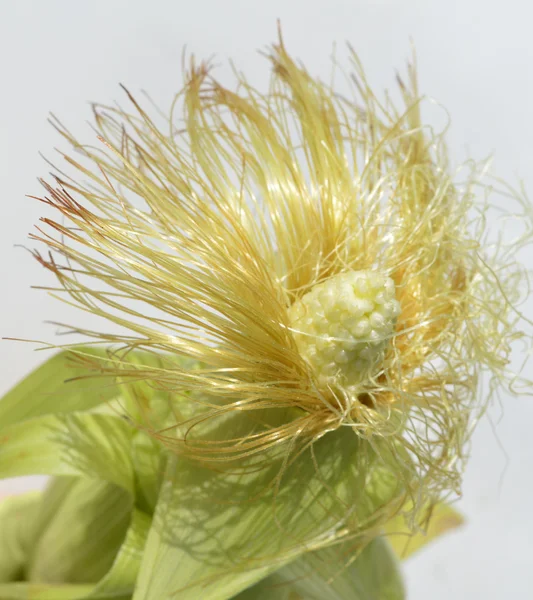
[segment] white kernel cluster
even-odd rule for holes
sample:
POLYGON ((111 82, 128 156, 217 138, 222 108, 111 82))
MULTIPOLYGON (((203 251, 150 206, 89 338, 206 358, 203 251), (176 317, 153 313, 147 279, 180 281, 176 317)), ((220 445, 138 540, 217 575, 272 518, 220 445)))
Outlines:
POLYGON ((289 308, 290 322, 300 353, 313 368, 321 384, 349 386, 356 385, 375 368, 383 358, 386 347, 394 330, 401 307, 395 297, 395 284, 390 278, 373 271, 351 271, 336 275, 317 285, 289 308))

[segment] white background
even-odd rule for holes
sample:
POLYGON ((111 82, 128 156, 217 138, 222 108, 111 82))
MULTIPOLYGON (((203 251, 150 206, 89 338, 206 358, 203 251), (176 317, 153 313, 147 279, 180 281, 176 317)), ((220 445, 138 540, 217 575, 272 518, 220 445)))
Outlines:
MULTIPOLYGON (((514 183, 522 177, 528 190, 533 190, 533 37, 530 30, 533 12, 524 0, 489 1, 373 0, 261 0, 119 1, 0 0, 0 336, 51 340, 55 331, 45 320, 85 323, 89 320, 29 286, 51 282, 19 244, 31 245, 26 236, 43 212, 42 206, 24 195, 41 193, 35 177, 46 175, 49 169, 37 152, 51 156, 58 139, 45 120, 50 109, 69 125, 80 126, 90 117, 88 101, 124 100, 117 83, 122 82, 132 90, 146 89, 163 106, 180 86, 182 49, 184 45, 202 59, 215 54, 221 66, 231 57, 259 85, 266 85, 267 62, 255 52, 276 39, 276 18, 281 18, 287 47, 316 74, 328 77, 333 42, 337 42, 337 56, 342 59, 345 40, 356 48, 376 89, 394 86, 395 69, 402 70, 410 52, 409 37, 413 38, 417 51, 421 91, 439 100, 449 111, 454 122, 448 138, 452 157, 458 161, 468 153, 479 159, 495 151, 497 173, 514 183)), ((467 527, 440 540, 405 565, 410 600, 533 598, 533 480, 533 405, 529 399, 504 399, 503 408, 494 407, 475 435, 460 508, 468 518, 467 527)), ((0 393, 6 390, 43 358, 27 344, 2 341, 0 345, 0 393)), ((2 482, 0 492, 16 490, 36 482, 27 480, 2 482)), ((228 74, 227 67, 220 68, 221 78, 228 74)), ((524 259, 533 265, 531 252, 524 259)))

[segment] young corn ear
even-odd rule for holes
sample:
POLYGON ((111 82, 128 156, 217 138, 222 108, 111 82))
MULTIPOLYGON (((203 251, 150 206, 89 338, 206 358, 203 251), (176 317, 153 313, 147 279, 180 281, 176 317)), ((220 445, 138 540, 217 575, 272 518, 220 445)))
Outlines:
MULTIPOLYGON (((314 445, 326 435, 346 440, 358 476, 380 468, 399 483, 374 513, 357 522, 350 506, 319 543, 374 527, 389 517, 409 496, 412 515, 460 487, 467 439, 487 402, 515 377, 509 370, 512 342, 522 338, 530 342, 519 307, 529 274, 516 262, 516 251, 530 240, 531 227, 525 200, 515 194, 509 201, 525 223, 527 232, 509 246, 487 232, 491 186, 482 182, 483 166, 471 165, 462 183, 448 167, 443 136, 423 127, 414 65, 409 67, 408 82, 399 81, 404 104, 398 109, 387 94, 382 100, 370 89, 356 56, 352 54, 352 99, 312 76, 289 55, 281 39, 268 54, 273 74, 267 93, 258 92, 241 75, 234 91, 216 80, 209 65, 191 62, 184 85, 161 125, 127 92, 133 110, 94 105, 95 145, 83 144, 56 120, 56 128, 77 152, 63 157, 74 173, 58 175, 41 200, 58 211, 57 219, 45 218, 34 238, 47 246, 50 254, 34 254, 59 280, 54 295, 107 321, 110 326, 98 331, 70 328, 96 341, 114 344, 115 354, 94 362, 100 373, 123 381, 140 381, 167 394, 169 404, 164 423, 155 423, 136 410, 136 423, 170 449, 216 471, 272 467, 283 474, 304 454, 312 465, 314 445), (132 364, 122 359, 138 347, 161 356, 160 364, 132 364), (489 377, 488 395, 478 396, 480 376, 489 377), (354 437, 338 433, 348 428, 354 437)), ((271 481, 277 499, 282 474, 271 481)))

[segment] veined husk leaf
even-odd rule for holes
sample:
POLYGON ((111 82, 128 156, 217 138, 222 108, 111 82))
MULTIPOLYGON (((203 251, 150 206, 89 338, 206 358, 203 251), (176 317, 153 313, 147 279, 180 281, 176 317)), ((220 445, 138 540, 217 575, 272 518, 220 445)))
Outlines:
POLYGON ((307 600, 405 600, 405 591, 395 556, 386 540, 378 537, 373 540, 358 554, 354 550, 354 543, 347 543, 306 554, 272 575, 277 584, 284 582, 292 587, 291 589, 307 600))
POLYGON ((133 509, 131 516, 131 522, 124 541, 109 572, 100 580, 91 593, 84 597, 88 599, 104 599, 122 594, 127 598, 131 598, 139 571, 146 541, 151 523, 151 518, 140 510, 133 509))
POLYGON ((131 426, 118 416, 86 413, 70 413, 72 414, 47 415, 15 424, 0 430, 0 478, 34 474, 78 476, 99 479, 112 483, 126 490, 132 494, 134 490, 134 477, 130 446, 132 436, 134 432, 131 426))
MULTIPOLYGON (((13 518, 15 512, 25 519, 26 528, 17 527, 16 532, 19 537, 5 535, 6 529, 2 529, 0 563, 3 568, 15 564, 16 569, 6 572, 6 577, 0 580, 0 599, 5 600, 32 599, 55 600, 131 600, 151 520, 149 516, 130 505, 127 492, 111 485, 73 477, 54 478, 45 492, 11 498, 0 504, 0 526, 4 526, 3 517, 13 518), (13 575, 24 572, 30 553, 33 557, 31 582, 13 581, 13 575), (97 569, 103 567, 106 561, 110 567, 96 583, 71 584, 74 579, 86 580, 96 576, 97 569), (118 551, 116 542, 122 537, 121 529, 130 524, 118 551), (51 583, 50 578, 68 579, 69 583, 61 582, 51 583), (24 510, 27 504, 32 506, 31 515, 24 510), (42 576, 47 580, 43 582, 34 581, 42 576), (65 568, 58 574, 58 566, 65 568), (106 494, 98 493, 98 488, 106 494), (84 528, 88 535, 84 536, 84 528)), ((22 524, 21 518, 16 524, 22 524)))
MULTIPOLYGON (((164 466, 164 456, 160 449, 159 443, 127 424, 94 416, 88 417, 71 414, 88 411, 138 421, 143 418, 156 427, 162 427, 170 411, 169 393, 157 390, 142 380, 124 382, 105 373, 105 368, 110 362, 116 368, 119 363, 126 369, 162 366, 162 357, 153 352, 131 351, 125 357, 110 348, 76 346, 70 350, 59 353, 37 368, 5 395, 0 401, 0 462, 2 454, 7 459, 20 450, 16 463, 6 464, 0 470, 0 478, 33 473, 45 473, 53 475, 86 475, 104 479, 130 489, 133 481, 131 463, 134 462, 139 496, 137 500, 143 509, 152 512, 155 506, 164 466), (109 427, 116 429, 111 433, 112 443, 102 438, 109 437, 109 427), (32 453, 23 448, 32 439, 32 453), (11 427, 26 421, 33 421, 27 426, 11 427), (86 427, 89 421, 95 421, 94 426, 86 427), (72 437, 77 438, 75 443, 68 440, 72 437), (50 471, 50 463, 56 464, 50 471)), ((192 361, 173 357, 177 363, 185 362, 193 369, 192 361)))
POLYGON ((395 556, 388 542, 380 536, 373 540, 360 552, 354 549, 354 544, 349 542, 305 554, 237 596, 233 600, 294 600, 298 599, 313 600, 405 600, 405 591, 395 556))
POLYGON ((234 596, 232 600, 300 600, 301 596, 292 590, 292 586, 284 582, 279 583, 274 574, 263 579, 249 588, 234 596))
POLYGON ((447 532, 462 525, 464 520, 461 514, 451 506, 441 503, 434 506, 424 520, 418 524, 422 529, 414 533, 408 527, 402 514, 397 515, 388 521, 384 527, 387 538, 378 537, 367 546, 353 562, 349 562, 350 550, 349 543, 305 554, 238 595, 233 600, 295 600, 300 597, 309 600, 343 600, 347 598, 354 600, 378 600, 401 599, 406 597, 400 573, 394 557, 404 560, 433 540, 447 532))
POLYGON ((35 369, 0 399, 0 429, 25 420, 49 414, 67 413, 88 410, 117 396, 118 388, 108 380, 101 380, 87 377, 96 373, 83 364, 83 358, 105 360, 108 353, 107 349, 83 346, 71 351, 60 352, 35 369))
MULTIPOLYGON (((151 518, 133 506, 133 481, 121 488, 103 480, 107 477, 121 483, 127 482, 127 477, 109 477, 110 469, 101 470, 102 480, 88 478, 66 477, 54 478, 44 494, 32 522, 27 522, 33 537, 27 542, 31 547, 31 564, 20 565, 18 544, 15 548, 15 558, 0 556, 0 565, 10 565, 15 559, 19 567, 26 567, 31 582, 7 584, 0 589, 0 598, 69 598, 128 599, 132 595, 151 518), (55 578, 64 580, 54 585, 49 582, 55 578), (70 585, 77 580, 80 585, 70 585)), ((48 454, 47 472, 61 469, 61 457, 52 452, 48 454)), ((114 417, 84 414, 73 417, 96 417, 95 422, 116 419, 122 427, 123 421, 114 417)), ((103 463, 93 462, 92 469, 98 469, 103 463)), ((75 462, 82 472, 82 462, 75 462)), ((30 559, 26 554, 23 558, 27 564, 30 559)), ((30 426, 31 421, 20 425, 30 426)))
POLYGON ((94 487, 94 481, 79 479, 75 489, 67 499, 67 505, 63 507, 40 540, 34 554, 31 577, 33 581, 45 580, 49 583, 56 571, 56 578, 63 581, 86 583, 92 580, 95 584, 90 593, 84 592, 82 598, 99 599, 118 596, 131 597, 137 576, 151 520, 149 516, 135 508, 131 509, 131 503, 123 490, 106 484, 94 487), (66 565, 68 572, 57 572, 58 566, 66 565), (65 553, 63 560, 59 553, 65 553), (64 543, 57 542, 64 539, 64 543))
POLYGON ((35 517, 39 509, 42 493, 36 491, 4 499, 0 503, 0 583, 19 579, 24 571, 32 541, 34 539, 35 517))
POLYGON ((28 571, 28 580, 37 583, 95 583, 102 579, 110 569, 123 542, 130 522, 133 498, 125 490, 106 482, 87 478, 77 478, 75 485, 68 492, 54 518, 36 544, 28 571))
MULTIPOLYGON (((157 485, 157 473, 149 472, 148 465, 160 461, 157 445, 151 440, 144 442, 145 433, 136 430, 118 411, 127 403, 122 399, 124 388, 84 379, 63 384, 70 377, 81 375, 82 371, 62 366, 67 363, 65 355, 61 354, 47 362, 14 388, 0 403, 0 478, 36 473, 56 476, 42 495, 32 519, 26 520, 32 532, 12 546, 12 555, 0 555, 0 567, 10 571, 4 579, 10 579, 0 588, 0 598, 80 599, 85 598, 124 600, 131 599, 151 518, 133 506, 139 495, 146 496, 157 485), (26 581, 14 581, 13 562, 21 570, 26 581), (22 542, 31 548, 24 556, 19 555, 22 542), (136 447, 143 447, 142 462, 137 455, 136 447), (23 404, 27 410, 17 411, 17 404, 23 404), (136 474, 134 465, 145 464, 136 474), (76 408, 91 412, 71 412, 76 408), (96 389, 106 391, 97 397, 96 389)), ((108 352, 90 352, 87 356, 104 358, 108 352)), ((125 410, 134 406, 131 401, 125 410)))
POLYGON ((132 439, 131 445, 132 459, 135 476, 136 490, 136 505, 145 512, 149 514, 153 514, 156 507, 165 469, 167 454, 155 440, 143 432, 137 432, 132 439))
POLYGON ((32 529, 33 537, 31 545, 34 552, 38 541, 61 509, 64 499, 76 484, 79 478, 71 476, 65 476, 63 477, 54 477, 50 478, 42 494, 38 509, 34 517, 34 521, 32 529))
POLYGON ((393 550, 400 559, 404 560, 438 537, 451 530, 461 526, 464 522, 463 516, 451 506, 444 503, 440 503, 433 506, 426 514, 422 512, 418 530, 413 530, 405 521, 403 514, 399 514, 385 523, 385 531, 393 550))
MULTIPOLYGON (((170 459, 149 536, 135 593, 134 600, 161 600, 178 596, 181 600, 222 600, 230 598, 304 553, 336 539, 347 528, 370 527, 380 510, 398 490, 398 483, 377 458, 369 444, 363 443, 351 430, 344 429, 325 435, 288 464, 283 465, 283 457, 274 458, 265 465, 252 459, 245 465, 249 470, 222 465, 218 468, 202 466, 197 462, 183 458, 170 459)), ((234 433, 242 422, 232 417, 225 425, 234 433)))
MULTIPOLYGON (((0 598, 6 600, 130 600, 132 596, 150 523, 150 517, 134 508, 131 517, 131 522, 123 542, 109 570, 97 584, 80 584, 19 582, 0 584, 0 598)), ((106 511, 105 516, 112 518, 117 518, 114 514, 106 511)))
MULTIPOLYGON (((142 369, 160 369, 164 363, 162 355, 145 351, 128 351, 127 355, 108 347, 74 346, 53 356, 29 374, 0 399, 0 429, 19 422, 50 414, 63 414, 93 410, 99 406, 99 412, 109 412, 102 405, 111 405, 111 411, 122 409, 125 415, 136 421, 143 419, 155 427, 163 423, 170 410, 169 393, 156 389, 142 380, 142 369), (135 368, 139 370, 139 381, 124 381, 116 375, 121 368, 131 373, 135 368), (106 370, 112 365, 112 376, 106 370)), ((197 365, 189 359, 173 356, 172 363, 192 369, 197 365)))
MULTIPOLYGON (((0 584, 0 597, 3 600, 76 600, 81 599, 92 589, 92 585, 84 585, 60 584, 56 585, 48 584, 35 584, 24 582, 16 582, 12 583, 0 584)), ((113 600, 128 600, 128 597, 114 597, 113 600)))

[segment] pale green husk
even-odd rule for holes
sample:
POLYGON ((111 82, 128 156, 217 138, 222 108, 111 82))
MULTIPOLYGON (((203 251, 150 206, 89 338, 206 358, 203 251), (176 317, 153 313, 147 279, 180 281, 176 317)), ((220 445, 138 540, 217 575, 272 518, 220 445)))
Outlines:
MULTIPOLYGON (((34 474, 54 475, 46 491, 9 499, 1 505, 0 598, 127 598, 158 600, 168 597, 218 599, 231 598, 275 571, 263 584, 246 592, 249 597, 267 597, 272 580, 288 594, 307 594, 301 583, 291 583, 292 573, 305 571, 310 559, 293 562, 338 525, 338 497, 356 505, 361 519, 383 501, 378 492, 389 488, 368 480, 366 498, 355 502, 368 474, 354 472, 352 454, 359 451, 357 438, 346 430, 327 437, 286 467, 284 476, 275 491, 269 487, 283 457, 268 468, 236 473, 217 472, 171 455, 151 438, 132 427, 126 414, 137 409, 138 390, 97 379, 75 378, 85 372, 63 353, 49 360, 5 396, 0 403, 0 477, 34 474), (239 563, 236 557, 247 557, 239 563)), ((307 554, 322 565, 322 571, 313 569, 313 581, 318 577, 325 582, 334 573, 335 584, 323 584, 337 599, 339 586, 354 590, 350 598, 367 598, 357 593, 358 570, 366 553, 354 560, 361 544, 354 541, 352 551, 330 565, 328 556, 338 548, 307 554)), ((159 394, 144 385, 143 395, 154 408, 154 420, 163 414, 159 394)), ((91 354, 106 357, 106 352, 79 348, 78 357, 91 354)), ((230 418, 224 426, 235 427, 230 418)), ((158 360, 144 355, 141 360, 158 360)))
MULTIPOLYGON (((333 539, 342 519, 356 518, 362 523, 395 493, 397 484, 386 469, 372 468, 367 472, 357 471, 353 453, 369 451, 369 466, 379 462, 350 430, 340 430, 322 438, 290 464, 283 464, 284 457, 274 457, 267 469, 251 460, 247 471, 218 471, 177 456, 131 425, 130 415, 142 409, 150 412, 152 420, 164 422, 168 408, 161 393, 143 384, 118 385, 111 381, 79 377, 87 372, 80 363, 86 357, 107 357, 107 350, 78 348, 75 354, 60 353, 33 372, 0 401, 0 478, 40 473, 53 476, 46 490, 9 498, 0 504, 0 599, 68 600, 72 599, 159 600, 166 598, 221 600, 234 597, 240 600, 295 599, 397 600, 405 596, 395 559, 386 540, 377 538, 361 552, 367 539, 351 539, 313 552, 313 547, 330 535, 333 539), (283 478, 275 479, 283 465, 283 478), (138 407, 141 395, 145 406, 138 407)), ((157 355, 129 354, 128 362, 157 361, 157 355)), ((239 428, 233 415, 217 427, 239 428)), ((226 433, 211 429, 210 440, 226 433)))

